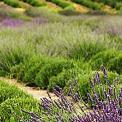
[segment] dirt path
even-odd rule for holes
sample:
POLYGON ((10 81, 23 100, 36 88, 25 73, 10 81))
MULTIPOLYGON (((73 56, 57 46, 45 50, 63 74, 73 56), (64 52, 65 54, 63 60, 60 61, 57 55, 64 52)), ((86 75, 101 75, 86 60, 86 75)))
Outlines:
MULTIPOLYGON (((40 100, 40 98, 44 98, 44 97, 48 98, 47 91, 45 90, 41 90, 37 88, 25 86, 26 85, 22 83, 18 83, 17 80, 13 79, 3 78, 5 77, 0 77, 0 80, 4 81, 10 84, 14 85, 20 89, 31 95, 38 100, 40 100)), ((56 99, 56 96, 52 93, 50 93, 50 94, 52 98, 52 99, 56 99)))
MULTIPOLYGON (((24 83, 18 83, 17 80, 13 79, 9 79, 4 77, 0 77, 0 81, 4 81, 10 84, 10 85, 14 85, 25 92, 33 96, 35 99, 40 100, 40 98, 49 98, 47 94, 47 91, 45 90, 40 90, 39 88, 26 86, 24 83)), ((85 108, 85 107, 81 102, 80 104, 82 107, 86 112, 91 111, 89 109, 85 108)), ((57 99, 57 97, 52 93, 50 93, 50 95, 53 100, 57 99)), ((74 104, 75 109, 79 112, 80 111, 82 110, 76 105, 78 104, 74 104)), ((66 97, 70 100, 72 99, 70 97, 66 97)))

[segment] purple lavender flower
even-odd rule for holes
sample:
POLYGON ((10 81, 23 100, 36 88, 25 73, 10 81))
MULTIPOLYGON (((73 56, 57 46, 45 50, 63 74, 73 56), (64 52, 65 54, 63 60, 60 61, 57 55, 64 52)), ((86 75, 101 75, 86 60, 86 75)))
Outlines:
POLYGON ((14 27, 21 26, 23 23, 23 21, 18 19, 7 18, 3 20, 0 25, 3 26, 14 27))
POLYGON ((99 73, 97 72, 95 76, 96 81, 99 83, 101 82, 99 73))

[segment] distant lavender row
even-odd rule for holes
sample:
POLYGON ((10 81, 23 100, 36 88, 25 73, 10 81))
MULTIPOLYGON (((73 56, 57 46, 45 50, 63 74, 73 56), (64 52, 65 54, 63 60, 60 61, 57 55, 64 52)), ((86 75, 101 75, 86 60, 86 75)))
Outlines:
MULTIPOLYGON (((3 19, 0 23, 0 26, 11 27, 17 27, 22 25, 26 23, 25 21, 18 19, 7 18, 3 19)), ((32 19, 32 22, 31 20, 29 24, 32 25, 39 25, 44 23, 48 23, 46 22, 48 21, 43 18, 34 18, 36 19, 32 19)))
POLYGON ((0 26, 3 26, 14 27, 23 25, 24 23, 22 20, 18 19, 7 18, 3 20, 0 24, 0 26))

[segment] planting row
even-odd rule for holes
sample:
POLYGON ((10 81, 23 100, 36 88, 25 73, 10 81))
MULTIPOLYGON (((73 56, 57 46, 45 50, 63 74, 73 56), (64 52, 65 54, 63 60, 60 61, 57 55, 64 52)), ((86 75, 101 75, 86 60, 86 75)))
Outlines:
POLYGON ((52 10, 50 11, 56 12, 67 15, 74 15, 72 14, 76 15, 82 13, 86 13, 91 12, 95 10, 100 14, 102 13, 103 14, 108 13, 110 14, 121 13, 122 3, 121 1, 117 1, 115 2, 114 0, 112 1, 108 0, 106 1, 102 0, 104 1, 87 0, 74 0, 70 1, 62 0, 46 0, 48 1, 42 0, 10 0, 12 1, 8 0, 3 0, 4 3, 10 6, 17 8, 24 8, 26 11, 29 7, 30 9, 33 5, 33 7, 46 8, 45 11, 46 9, 48 10, 52 10), (105 6, 108 5, 107 7, 105 6), (108 11, 105 10, 107 9, 108 11))
MULTIPOLYGON (((22 81, 26 83, 28 85, 32 86, 34 85, 41 88, 42 89, 47 89, 52 90, 54 86, 58 85, 59 86, 67 91, 67 87, 69 83, 69 81, 74 79, 74 78, 78 79, 80 91, 80 93, 84 96, 86 95, 88 88, 89 90, 88 84, 89 78, 91 78, 94 73, 98 70, 101 65, 104 65, 108 67, 108 69, 112 72, 108 72, 111 78, 116 77, 117 77, 122 74, 121 68, 121 64, 122 60, 121 51, 110 50, 101 52, 97 54, 90 60, 86 62, 83 60, 77 60, 61 58, 56 57, 52 58, 53 57, 39 56, 31 56, 31 57, 26 54, 19 52, 19 53, 14 50, 8 50, 12 53, 1 53, 1 57, 5 57, 0 59, 0 72, 1 76, 9 76, 9 77, 18 79, 18 81, 22 81), (24 54, 25 55, 20 55, 20 54, 24 54)), ((115 79, 111 79, 112 82, 115 79)))

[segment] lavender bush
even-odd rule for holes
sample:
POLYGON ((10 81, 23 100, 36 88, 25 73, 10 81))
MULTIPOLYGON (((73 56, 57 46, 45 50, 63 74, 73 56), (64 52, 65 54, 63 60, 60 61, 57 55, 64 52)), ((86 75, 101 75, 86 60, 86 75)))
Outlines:
POLYGON ((53 100, 48 91, 47 93, 49 97, 49 99, 45 98, 42 98, 41 101, 40 105, 40 109, 43 110, 43 116, 37 116, 39 115, 34 113, 23 111, 30 115, 30 119, 29 122, 44 122, 48 121, 55 122, 122 122, 122 110, 121 106, 122 102, 122 88, 117 95, 117 91, 116 87, 118 84, 118 79, 115 80, 114 84, 111 85, 110 82, 107 77, 107 72, 104 66, 103 68, 103 65, 101 69, 104 75, 104 78, 108 87, 106 90, 103 86, 103 89, 104 99, 101 99, 100 97, 100 93, 95 91, 94 87, 95 85, 99 85, 101 84, 101 80, 98 71, 95 75, 95 76, 94 80, 90 80, 90 84, 92 88, 93 95, 92 95, 88 93, 88 103, 87 103, 82 100, 82 96, 80 96, 78 92, 74 93, 73 90, 74 90, 73 86, 75 86, 78 84, 77 80, 73 80, 75 81, 70 85, 70 89, 68 93, 69 98, 65 96, 62 89, 61 88, 57 86, 54 88, 54 92, 57 97, 57 99, 55 100, 53 100), (90 102, 90 107, 89 105, 90 102))
POLYGON ((0 24, 0 26, 4 26, 13 27, 21 26, 23 23, 23 21, 18 19, 15 19, 7 18, 3 20, 0 24))

